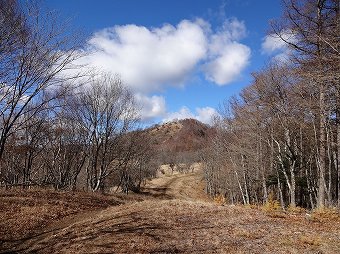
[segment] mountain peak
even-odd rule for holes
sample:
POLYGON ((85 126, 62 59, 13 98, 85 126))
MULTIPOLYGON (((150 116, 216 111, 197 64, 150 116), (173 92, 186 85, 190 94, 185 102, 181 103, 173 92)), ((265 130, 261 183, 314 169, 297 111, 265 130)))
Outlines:
POLYGON ((215 130, 214 128, 199 121, 195 119, 182 119, 155 125, 146 130, 146 131, 150 133, 153 143, 157 149, 161 149, 162 151, 177 152, 194 152, 203 149, 210 141, 213 136, 215 136, 215 130))

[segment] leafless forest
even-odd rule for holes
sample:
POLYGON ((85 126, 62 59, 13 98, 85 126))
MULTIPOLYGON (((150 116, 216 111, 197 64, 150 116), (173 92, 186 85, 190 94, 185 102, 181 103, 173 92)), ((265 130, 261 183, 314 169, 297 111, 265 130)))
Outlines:
MULTIPOLYGON (((155 176, 159 164, 187 165, 193 162, 203 162, 207 192, 212 196, 222 195, 229 203, 262 204, 272 200, 278 200, 283 208, 299 206, 312 209, 327 206, 340 206, 340 111, 339 62, 340 56, 339 41, 340 27, 339 0, 300 1, 285 0, 283 16, 271 22, 269 33, 282 39, 289 48, 289 57, 283 61, 271 61, 261 70, 253 73, 253 82, 237 96, 221 105, 221 117, 216 119, 213 132, 209 129, 209 137, 201 140, 205 144, 186 143, 185 135, 166 144, 173 144, 171 149, 160 149, 151 132, 138 130, 139 122, 139 109, 132 95, 118 75, 114 76, 98 71, 84 71, 86 66, 75 65, 75 61, 82 58, 81 40, 63 24, 53 12, 43 11, 35 2, 0 1, 0 118, 0 187, 7 189, 14 188, 46 187, 58 190, 80 190, 104 192, 112 187, 119 188, 124 192, 139 191, 145 179, 155 176)), ((207 133, 197 133, 202 137, 207 133)))
POLYGON ((283 14, 268 25, 268 33, 288 45, 285 58, 270 60, 264 68, 253 73, 252 82, 237 95, 222 104, 212 127, 191 118, 145 127, 140 116, 141 109, 134 96, 119 74, 113 75, 80 64, 85 54, 83 38, 68 22, 63 22, 56 13, 45 9, 35 1, 0 1, 0 253, 283 253, 339 253, 340 193, 340 0, 283 0, 283 14))
POLYGON ((151 150, 143 133, 130 131, 136 130, 138 122, 138 112, 132 94, 123 86, 120 78, 96 71, 82 71, 83 66, 75 65, 74 61, 84 56, 80 46, 81 41, 76 35, 66 30, 67 24, 62 24, 53 13, 42 10, 33 3, 20 4, 16 1, 0 1, 1 34, 0 45, 0 97, 1 134, 0 139, 0 184, 6 188, 21 186, 26 189, 32 186, 51 187, 57 190, 75 190, 76 188, 93 191, 104 190, 110 176, 115 185, 122 186, 125 191, 129 189, 138 189, 143 179, 153 175, 149 170, 150 154, 151 150))
POLYGON ((340 79, 340 50, 339 46, 340 23, 339 0, 298 1, 294 0, 283 0, 284 10, 281 18, 271 23, 269 32, 284 41, 289 48, 290 56, 283 61, 269 63, 261 70, 253 73, 253 82, 237 96, 222 105, 222 117, 217 122, 218 135, 213 146, 207 150, 205 158, 207 188, 211 195, 222 194, 232 203, 257 204, 266 202, 270 199, 278 200, 283 208, 299 206, 311 208, 340 205, 340 79))

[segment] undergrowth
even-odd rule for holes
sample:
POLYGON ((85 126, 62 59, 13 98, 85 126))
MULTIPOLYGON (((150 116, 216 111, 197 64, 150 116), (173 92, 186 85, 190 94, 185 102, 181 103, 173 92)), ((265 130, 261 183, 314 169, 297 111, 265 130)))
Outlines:
POLYGON ((339 209, 332 207, 326 208, 328 207, 324 207, 322 208, 318 208, 313 211, 311 215, 311 220, 319 222, 328 222, 335 221, 340 222, 340 213, 339 209))
POLYGON ((226 202, 225 197, 221 194, 217 195, 214 197, 214 202, 218 204, 219 205, 224 205, 226 202))

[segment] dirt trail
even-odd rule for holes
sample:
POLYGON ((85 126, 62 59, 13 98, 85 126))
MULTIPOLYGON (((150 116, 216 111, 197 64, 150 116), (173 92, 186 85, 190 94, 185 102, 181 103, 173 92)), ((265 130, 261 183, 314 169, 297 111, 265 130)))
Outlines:
MULTIPOLYGON (((144 196, 144 202, 149 202, 153 203, 157 200, 155 204, 161 204, 160 201, 165 200, 184 200, 194 202, 198 201, 207 202, 211 202, 211 201, 204 191, 204 180, 202 171, 196 169, 195 172, 187 173, 180 173, 176 172, 173 174, 160 177, 148 181, 141 191, 141 196, 144 196)), ((53 239, 58 235, 69 229, 78 228, 78 225, 91 224, 98 218, 108 214, 115 213, 121 209, 126 210, 125 206, 133 209, 140 202, 131 202, 127 205, 113 206, 112 208, 99 211, 94 211, 84 212, 69 216, 63 219, 53 223, 39 232, 35 232, 32 236, 24 239, 20 239, 10 244, 9 252, 29 253, 33 252, 40 253, 44 253, 48 252, 53 253, 59 253, 60 250, 54 248, 55 243, 53 239)), ((65 244, 69 244, 74 241, 71 239, 65 239, 64 236, 62 240, 65 244)), ((67 253, 73 253, 78 251, 76 250, 72 249, 64 251, 67 253)), ((86 234, 86 228, 78 230, 86 234)), ((119 226, 124 223, 118 223, 119 226)), ((0 253, 2 253, 0 247, 0 253)))
POLYGON ((280 214, 271 216, 259 209, 254 209, 241 206, 218 206, 212 202, 205 196, 202 172, 197 171, 192 173, 166 176, 149 181, 143 190, 146 197, 144 201, 127 203, 87 214, 81 214, 71 220, 60 222, 39 235, 32 236, 11 249, 8 253, 144 253, 289 253, 340 253, 340 220, 327 223, 320 223, 306 220, 303 215, 295 215, 280 214))
POLYGON ((143 193, 161 199, 176 199, 190 201, 199 201, 210 202, 211 200, 204 192, 205 185, 202 171, 198 170, 190 173, 182 174, 176 173, 172 175, 156 178, 148 182, 143 189, 143 193))

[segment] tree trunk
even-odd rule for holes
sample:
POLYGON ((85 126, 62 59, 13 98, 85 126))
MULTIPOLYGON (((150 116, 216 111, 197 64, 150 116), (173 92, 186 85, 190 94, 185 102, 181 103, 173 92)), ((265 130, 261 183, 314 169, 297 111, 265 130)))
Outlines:
POLYGON ((242 170, 243 172, 244 187, 245 191, 245 199, 246 203, 244 203, 248 205, 250 204, 250 200, 249 195, 247 181, 245 163, 244 155, 241 155, 242 170))
POLYGON ((337 102, 337 117, 336 115, 337 122, 337 183, 336 187, 337 199, 337 204, 339 208, 340 206, 340 92, 340 88, 338 85, 337 102))
MULTIPOLYGON (((340 82, 339 77, 336 81, 335 85, 337 90, 336 97, 336 115, 337 135, 337 164, 336 168, 337 170, 337 183, 336 187, 337 199, 337 204, 340 209, 340 82)), ((338 34, 339 36, 340 30, 340 1, 338 1, 336 7, 336 34, 338 34)), ((340 44, 338 40, 337 47, 337 52, 340 52, 340 44)), ((336 70, 338 69, 338 73, 340 71, 340 67, 338 63, 336 70)))
POLYGON ((325 131, 326 127, 326 123, 325 102, 325 90, 324 85, 322 82, 320 85, 319 105, 320 109, 320 127, 319 148, 319 172, 318 185, 317 206, 319 208, 323 208, 325 205, 325 185, 326 187, 325 175, 326 161, 325 154, 326 148, 325 150, 326 135, 325 131))
POLYGON ((292 165, 290 167, 291 186, 290 193, 290 207, 295 208, 296 206, 296 197, 295 199, 296 192, 296 188, 295 171, 294 173, 295 167, 295 160, 292 165))
POLYGON ((258 162, 258 166, 261 172, 262 183, 263 195, 263 203, 267 203, 268 199, 268 193, 266 181, 265 170, 265 166, 263 166, 263 162, 262 157, 263 159, 262 144, 262 137, 260 132, 259 145, 258 162))

